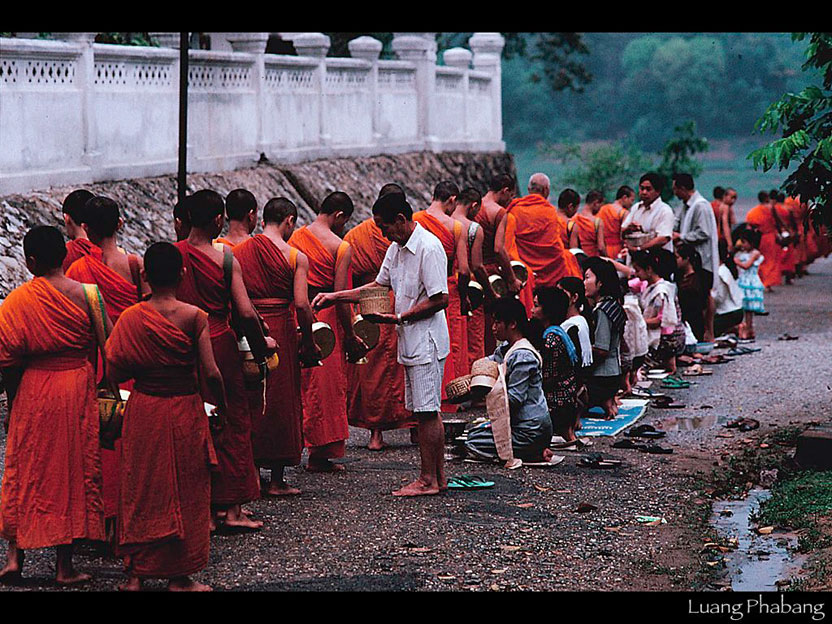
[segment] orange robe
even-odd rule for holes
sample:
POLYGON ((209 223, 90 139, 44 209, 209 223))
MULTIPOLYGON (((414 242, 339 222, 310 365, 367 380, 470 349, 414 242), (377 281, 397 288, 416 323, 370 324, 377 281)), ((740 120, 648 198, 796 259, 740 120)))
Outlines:
POLYGON ((577 233, 579 245, 587 256, 601 256, 597 240, 597 232, 600 221, 599 217, 591 218, 581 214, 575 214, 571 220, 574 225, 572 227, 577 228, 577 233))
MULTIPOLYGON (((213 442, 216 449, 218 461, 218 471, 212 473, 211 503, 218 506, 229 506, 250 501, 259 497, 259 476, 254 464, 251 437, 251 418, 247 401, 241 362, 235 335, 229 324, 230 304, 230 293, 226 287, 222 267, 211 258, 185 241, 175 243, 182 254, 185 275, 177 291, 177 296, 180 300, 198 307, 208 313, 209 326, 214 356, 224 382, 227 401, 226 422, 222 431, 213 434, 213 442)), ((207 402, 214 402, 213 398, 203 388, 203 394, 207 402)))
MULTIPOLYGON (((477 359, 484 357, 486 353, 493 353, 496 345, 491 326, 491 315, 485 310, 485 306, 481 305, 468 317, 467 324, 468 329, 467 338, 468 342, 469 366, 477 359)), ((500 274, 499 265, 495 248, 496 233, 500 222, 506 214, 505 209, 500 208, 493 219, 489 219, 486 209, 482 208, 475 217, 475 221, 483 228, 483 245, 482 252, 484 268, 489 276, 500 274)))
POLYGON ((557 213, 556 217, 560 227, 561 237, 565 251, 564 256, 567 271, 566 276, 583 278, 583 273, 580 268, 580 265, 575 255, 570 252, 571 246, 569 242, 574 225, 570 225, 570 221, 568 220, 559 213, 557 213))
MULTIPOLYGON (((344 341, 343 331, 338 320, 335 305, 316 314, 317 320, 328 323, 336 337, 334 351, 322 361, 322 366, 301 369, 301 379, 303 414, 303 434, 305 446, 309 448, 310 458, 322 460, 344 457, 345 441, 350 437, 346 407, 346 383, 344 341)), ((336 269, 349 245, 342 242, 335 257, 305 226, 294 232, 288 242, 308 257, 309 265, 308 280, 311 300, 314 293, 333 291, 336 269)))
MULTIPOLYGON (((467 333, 467 316, 463 316, 460 312, 460 298, 458 290, 458 275, 456 271, 456 236, 461 235, 462 224, 454 220, 454 232, 450 231, 435 217, 425 211, 420 211, 413 214, 414 220, 439 239, 442 244, 448 259, 448 265, 454 268, 448 278, 449 301, 446 315, 448 324, 451 349, 450 355, 445 361, 442 389, 442 400, 446 400, 445 385, 453 379, 470 373, 468 362, 467 333)), ((454 411, 454 406, 448 406, 446 411, 454 411)))
POLYGON ((606 246, 608 257, 615 259, 623 248, 623 242, 621 236, 621 225, 626 211, 613 203, 602 206, 598 214, 604 227, 604 241, 606 246))
POLYGON ((121 450, 121 476, 117 534, 120 554, 124 554, 129 571, 141 577, 169 578, 194 574, 208 565, 210 544, 211 467, 216 461, 196 374, 196 345, 194 340, 144 301, 125 310, 114 327, 106 347, 108 360, 120 369, 134 375, 135 381, 124 415, 121 450))
MULTIPOLYGON (((350 425, 367 429, 387 430, 414 427, 418 422, 405 407, 404 396, 404 368, 397 360, 397 333, 394 325, 379 324, 380 336, 378 345, 366 355, 367 364, 346 364, 348 385, 347 400, 347 411, 350 425)), ((352 250, 351 270, 353 288, 373 281, 377 276, 387 250, 391 242, 384 237, 372 217, 351 229, 343 239, 349 243, 352 250)))
POLYGON ((80 308, 40 276, 15 289, 0 307, 0 367, 25 367, 11 411, 9 431, 6 440, 5 466, 0 493, 0 534, 24 550, 70 544, 76 539, 105 540, 99 443, 99 424, 94 370, 89 358, 94 341, 88 311, 80 308))
POLYGON ((747 213, 746 218, 747 223, 757 228, 761 234, 761 240, 759 249, 764 259, 758 270, 759 276, 765 287, 771 287, 779 285, 782 280, 782 275, 780 261, 781 250, 776 241, 778 231, 776 222, 773 216, 771 207, 767 204, 758 204, 747 213))
MULTIPOLYGON (((798 257, 798 253, 795 245, 791 244, 784 248, 781 248, 780 261, 781 271, 784 273, 795 273, 798 257)), ((776 206, 777 213, 784 228, 791 230, 791 213, 787 204, 782 204, 778 203, 776 206)))
MULTIPOLYGON (((67 277, 82 283, 98 284, 108 316, 114 325, 123 311, 139 301, 136 284, 128 281, 116 271, 104 264, 100 255, 83 256, 74 262, 66 272, 67 277)), ((120 440, 116 440, 114 450, 101 449, 104 511, 107 518, 116 517, 118 500, 119 472, 119 452, 120 440)), ((132 384, 121 384, 122 389, 131 390, 132 384)), ((97 382, 101 380, 103 369, 99 368, 97 382)))
POLYGON ((87 239, 79 238, 80 239, 71 240, 66 243, 67 254, 62 264, 65 273, 71 265, 77 260, 85 256, 91 255, 101 260, 102 254, 102 250, 87 239))
POLYGON ((216 243, 220 243, 224 245, 232 248, 235 246, 232 242, 227 239, 223 237, 218 237, 211 242, 216 243))
POLYGON ((516 218, 516 231, 515 236, 517 248, 520 258, 534 271, 536 283, 540 286, 554 286, 559 279, 569 274, 568 256, 572 254, 563 245, 561 228, 555 207, 540 195, 531 194, 524 197, 516 199, 508 206, 508 212, 516 218))
POLYGON ((293 301, 296 249, 292 250, 292 263, 288 261, 282 251, 266 236, 259 234, 234 247, 233 253, 241 265, 247 290, 254 306, 268 326, 270 334, 278 344, 279 365, 275 370, 269 371, 266 381, 266 401, 264 410, 262 386, 248 392, 252 420, 253 451, 255 464, 265 468, 299 465, 303 447, 301 387, 301 372, 298 353, 298 338, 293 301))

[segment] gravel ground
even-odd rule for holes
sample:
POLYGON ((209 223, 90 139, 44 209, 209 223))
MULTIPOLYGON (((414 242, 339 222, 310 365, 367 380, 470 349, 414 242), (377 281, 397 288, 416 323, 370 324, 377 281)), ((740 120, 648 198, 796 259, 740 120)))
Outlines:
MULTIPOLYGON (((510 472, 494 466, 448 461, 448 475, 478 474, 490 477, 497 485, 487 490, 454 492, 424 499, 394 499, 389 492, 415 476, 419 454, 404 431, 385 434, 390 447, 381 453, 367 451, 368 432, 353 428, 349 442, 347 472, 334 475, 309 474, 299 469, 287 470, 288 481, 304 490, 301 496, 283 500, 259 500, 247 505, 267 526, 258 534, 213 537, 210 567, 195 577, 219 590, 493 590, 685 590, 693 588, 702 533, 702 479, 723 458, 774 427, 830 419, 829 363, 832 357, 832 258, 811 265, 811 275, 766 297, 770 316, 755 319, 760 353, 737 357, 733 362, 713 367, 715 375, 697 378, 690 390, 669 391, 688 406, 682 410, 649 409, 643 421, 665 428, 670 432, 662 444, 674 447, 674 455, 654 455, 609 448, 614 439, 597 439, 592 449, 623 460, 621 468, 599 471, 578 466, 579 453, 568 453, 564 463, 549 469, 526 468, 510 472), (725 422, 741 414, 761 420, 761 429, 731 438, 716 437, 725 422), (668 524, 653 527, 636 524, 636 514, 663 516, 668 524), (574 511, 580 503, 589 503, 598 509, 583 514, 574 511), (801 336, 798 341, 777 341, 784 331, 801 336)), ((86 590, 112 590, 124 578, 117 560, 96 555, 89 546, 81 546, 76 555, 77 568, 95 575, 86 590)), ((25 589, 53 590, 54 549, 27 553, 25 589)))

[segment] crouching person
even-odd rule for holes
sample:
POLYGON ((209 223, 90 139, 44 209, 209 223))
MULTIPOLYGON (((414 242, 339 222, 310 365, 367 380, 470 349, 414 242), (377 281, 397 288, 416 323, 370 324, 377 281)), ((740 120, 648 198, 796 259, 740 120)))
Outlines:
MULTIPOLYGON (((493 310, 493 333, 499 344, 493 355, 488 358, 503 366, 504 388, 507 398, 510 421, 510 435, 513 457, 528 462, 539 462, 550 461, 553 455, 548 447, 553 433, 547 404, 542 387, 542 357, 527 339, 528 325, 525 307, 516 298, 506 298, 498 301, 493 310)), ((489 415, 492 421, 469 431, 465 446, 469 453, 476 458, 488 460, 504 459, 503 454, 499 453, 493 425, 494 415, 489 407, 489 415)), ((492 392, 500 392, 499 383, 492 392)))

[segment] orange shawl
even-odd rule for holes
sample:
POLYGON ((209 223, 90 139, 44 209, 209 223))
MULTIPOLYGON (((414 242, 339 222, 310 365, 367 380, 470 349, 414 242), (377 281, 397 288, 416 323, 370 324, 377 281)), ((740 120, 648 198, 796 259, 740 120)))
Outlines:
POLYGON ((138 302, 138 293, 136 285, 108 266, 103 263, 102 259, 93 255, 87 255, 75 261, 66 272, 68 278, 84 283, 93 283, 98 285, 105 304, 107 313, 114 324, 124 310, 138 302))
POLYGON ((71 265, 77 260, 86 256, 91 255, 99 259, 102 257, 102 250, 87 239, 79 238, 80 239, 71 240, 66 243, 67 254, 62 264, 65 273, 71 265))
POLYGON ((546 199, 536 194, 532 194, 516 199, 508 206, 508 212, 516 218, 516 227, 515 238, 519 257, 534 271, 536 283, 541 286, 554 286, 560 278, 569 274, 567 257, 568 251, 564 248, 560 223, 556 219, 557 211, 546 199))

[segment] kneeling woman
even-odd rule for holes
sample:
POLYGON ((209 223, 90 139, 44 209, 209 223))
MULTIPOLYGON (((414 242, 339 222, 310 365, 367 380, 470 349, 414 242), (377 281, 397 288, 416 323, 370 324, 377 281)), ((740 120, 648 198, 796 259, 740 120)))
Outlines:
MULTIPOLYGON (((548 448, 553 432, 548 409, 542 386, 542 357, 527 339, 528 322, 523 304, 515 298, 498 300, 493 311, 493 332, 496 339, 501 342, 490 359, 500 364, 505 364, 505 384, 510 412, 511 438, 514 457, 528 462, 549 461, 552 455, 548 448)), ((484 459, 499 459, 490 423, 469 431, 465 446, 473 456, 484 459)))

